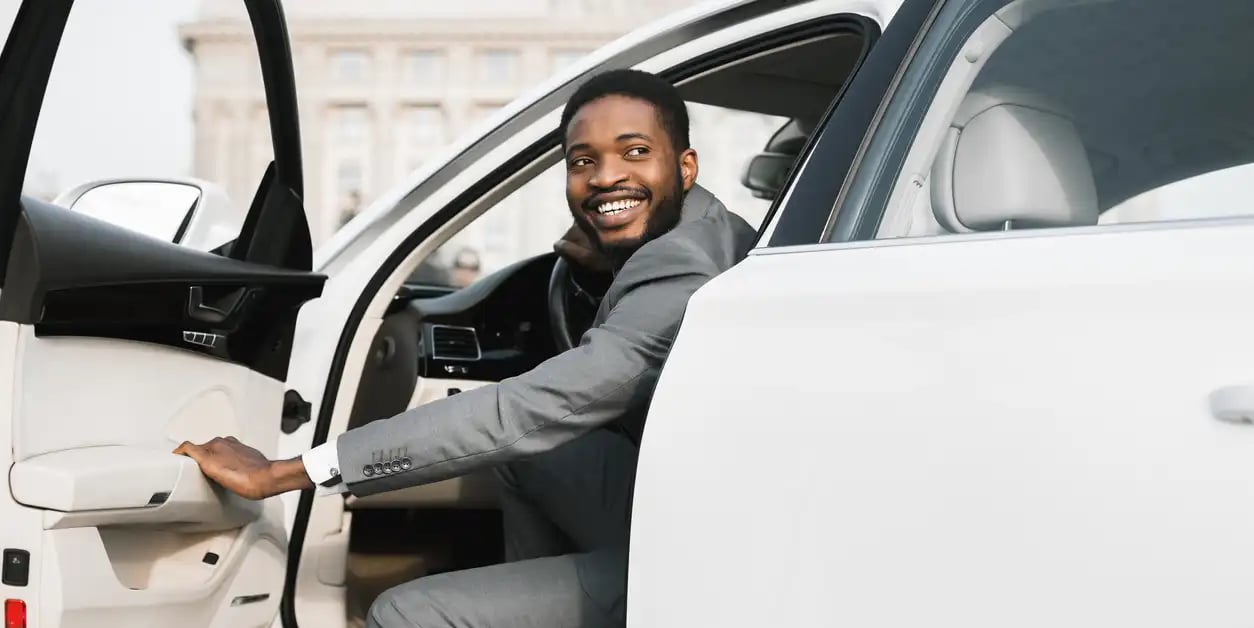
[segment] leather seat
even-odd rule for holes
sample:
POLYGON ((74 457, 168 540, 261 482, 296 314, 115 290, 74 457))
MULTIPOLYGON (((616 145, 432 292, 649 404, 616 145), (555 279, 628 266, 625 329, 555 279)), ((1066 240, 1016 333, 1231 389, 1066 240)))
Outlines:
POLYGON ((949 231, 957 233, 1006 229, 1076 226, 1097 224, 1099 211, 1096 184, 1081 136, 1065 110, 1039 94, 1018 88, 999 86, 972 91, 960 106, 948 130, 932 169, 931 201, 936 220, 949 231))

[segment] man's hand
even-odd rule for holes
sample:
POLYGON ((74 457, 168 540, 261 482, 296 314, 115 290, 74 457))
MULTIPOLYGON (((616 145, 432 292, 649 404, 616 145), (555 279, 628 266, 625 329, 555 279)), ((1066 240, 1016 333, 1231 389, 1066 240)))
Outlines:
POLYGON ((200 446, 184 441, 173 453, 188 456, 197 462, 205 476, 230 491, 250 500, 261 500, 287 491, 313 488, 314 484, 309 478, 299 457, 290 460, 270 461, 260 452, 242 443, 233 437, 218 437, 200 446))
POLYGON ((612 268, 611 262, 591 241, 583 230, 579 228, 577 224, 573 224, 568 230, 554 245, 554 250, 571 264, 587 271, 609 273, 612 268))

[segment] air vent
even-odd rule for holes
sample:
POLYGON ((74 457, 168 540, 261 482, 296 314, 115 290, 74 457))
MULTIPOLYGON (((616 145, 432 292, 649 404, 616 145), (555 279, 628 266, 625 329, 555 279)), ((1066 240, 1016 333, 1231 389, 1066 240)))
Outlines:
POLYGON ((432 333, 432 355, 433 359, 450 360, 477 360, 481 358, 481 353, 476 332, 473 328, 433 325, 431 329, 432 333))

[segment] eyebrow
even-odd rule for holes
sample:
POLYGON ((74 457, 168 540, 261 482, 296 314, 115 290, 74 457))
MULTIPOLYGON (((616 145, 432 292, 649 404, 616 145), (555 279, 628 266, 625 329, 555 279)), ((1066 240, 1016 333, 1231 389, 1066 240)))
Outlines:
MULTIPOLYGON (((634 140, 642 140, 650 142, 654 140, 648 135, 641 132, 631 132, 622 134, 616 137, 615 141, 620 143, 625 141, 634 140)), ((566 153, 567 156, 578 151, 591 149, 591 145, 587 143, 579 143, 567 146, 566 153)))
POLYGON ((638 139, 648 141, 652 141, 651 137, 644 133, 638 132, 620 134, 616 139, 616 142, 621 142, 634 139, 638 139))

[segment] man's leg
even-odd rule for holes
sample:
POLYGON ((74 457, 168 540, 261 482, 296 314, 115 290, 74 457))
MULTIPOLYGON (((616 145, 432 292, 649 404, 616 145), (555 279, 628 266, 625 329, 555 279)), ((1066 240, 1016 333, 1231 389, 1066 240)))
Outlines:
POLYGON ((370 608, 366 628, 600 628, 621 627, 625 619, 626 551, 619 548, 583 554, 548 557, 426 577, 392 588, 379 597, 370 608))
POLYGON ((498 489, 504 534, 504 552, 506 561, 510 562, 562 555, 573 552, 573 544, 565 535, 522 491, 512 465, 504 465, 494 469, 498 482, 498 489))
POLYGON ((556 449, 502 466, 495 471, 500 482, 505 535, 506 560, 514 561, 573 552, 587 552, 607 547, 625 547, 629 533, 630 506, 638 453, 636 446, 624 436, 604 430, 596 430, 556 449))

